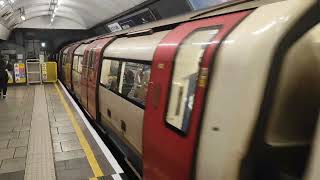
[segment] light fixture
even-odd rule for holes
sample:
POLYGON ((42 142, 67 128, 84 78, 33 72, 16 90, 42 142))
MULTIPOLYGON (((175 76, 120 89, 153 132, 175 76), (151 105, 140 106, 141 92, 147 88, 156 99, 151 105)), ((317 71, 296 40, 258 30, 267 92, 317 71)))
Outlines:
POLYGON ((46 43, 44 42, 42 42, 41 45, 42 48, 46 47, 46 43))
POLYGON ((10 0, 11 3, 14 3, 14 0, 10 0))
POLYGON ((0 1, 0 5, 2 8, 5 4, 5 2, 4 1, 0 1))
POLYGON ((54 19, 52 17, 51 19, 51 23, 52 23, 54 19))
POLYGON ((20 13, 20 17, 22 21, 25 21, 26 20, 24 8, 19 8, 20 13))

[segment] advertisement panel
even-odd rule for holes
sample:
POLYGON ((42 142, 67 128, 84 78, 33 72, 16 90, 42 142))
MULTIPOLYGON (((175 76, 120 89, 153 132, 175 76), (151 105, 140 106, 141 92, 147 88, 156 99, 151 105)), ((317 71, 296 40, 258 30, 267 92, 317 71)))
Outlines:
POLYGON ((26 83, 26 77, 25 68, 25 64, 23 63, 15 63, 14 66, 14 73, 15 83, 26 83))

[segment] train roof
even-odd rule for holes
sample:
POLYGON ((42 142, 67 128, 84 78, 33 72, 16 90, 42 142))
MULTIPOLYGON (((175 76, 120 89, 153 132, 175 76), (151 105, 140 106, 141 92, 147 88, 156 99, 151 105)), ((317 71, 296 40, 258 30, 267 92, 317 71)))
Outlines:
POLYGON ((277 2, 284 1, 286 0, 242 0, 238 1, 234 1, 209 8, 201 10, 190 12, 185 14, 172 17, 137 26, 131 28, 116 32, 105 34, 80 41, 75 43, 90 43, 97 39, 101 39, 109 37, 118 36, 129 36, 152 32, 157 30, 155 29, 171 29, 179 24, 195 20, 200 19, 226 14, 234 12, 246 10, 256 8, 265 5, 277 2))

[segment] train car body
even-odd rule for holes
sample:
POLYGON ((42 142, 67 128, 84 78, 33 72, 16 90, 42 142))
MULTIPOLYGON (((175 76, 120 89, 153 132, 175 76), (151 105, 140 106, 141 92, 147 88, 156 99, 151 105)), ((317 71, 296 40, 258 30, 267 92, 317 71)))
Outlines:
MULTIPOLYGON (((320 45, 312 38, 320 36, 319 25, 319 3, 314 0, 301 1, 297 0, 271 0, 261 1, 257 0, 244 3, 233 2, 225 7, 218 7, 136 27, 120 32, 95 38, 90 42, 81 44, 73 50, 74 54, 70 58, 72 66, 71 90, 91 118, 106 131, 108 136, 120 150, 126 160, 143 179, 161 180, 190 179, 242 180, 269 179, 299 179, 314 180, 319 177, 314 170, 319 165, 312 159, 309 164, 308 158, 320 158, 316 145, 312 144, 316 131, 318 100, 320 91, 317 82, 320 78, 320 70, 318 66, 320 56, 316 50, 320 45), (303 55, 303 47, 309 47, 307 55, 303 55), (307 82, 304 87, 299 87, 302 81, 307 82)), ((64 74, 60 80, 66 82, 68 78, 64 74)))

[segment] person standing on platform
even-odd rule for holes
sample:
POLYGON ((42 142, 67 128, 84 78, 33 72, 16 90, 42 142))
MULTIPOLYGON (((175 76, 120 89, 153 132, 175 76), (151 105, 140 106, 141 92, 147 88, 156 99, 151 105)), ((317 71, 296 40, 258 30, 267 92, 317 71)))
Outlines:
POLYGON ((3 98, 4 99, 5 99, 7 95, 7 88, 9 77, 9 70, 12 70, 13 68, 11 64, 9 63, 7 64, 4 60, 0 60, 0 91, 1 89, 0 93, 3 93, 1 94, 3 98))

